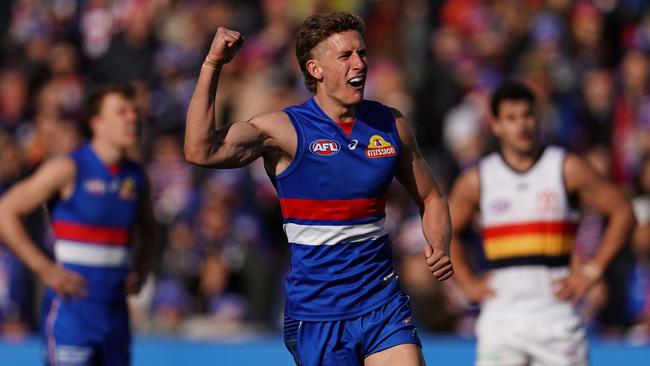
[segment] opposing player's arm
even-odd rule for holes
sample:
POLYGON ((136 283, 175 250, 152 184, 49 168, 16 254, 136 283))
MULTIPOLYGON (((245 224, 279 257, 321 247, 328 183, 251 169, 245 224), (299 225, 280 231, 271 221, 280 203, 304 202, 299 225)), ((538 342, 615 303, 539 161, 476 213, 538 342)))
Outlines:
POLYGON ((568 192, 577 194, 581 203, 595 209, 607 218, 607 225, 604 231, 601 243, 596 254, 586 265, 594 265, 600 273, 607 267, 624 245, 630 234, 635 222, 632 207, 628 199, 610 182, 598 176, 586 161, 573 154, 568 154, 564 163, 564 173, 566 187, 568 192))
POLYGON ((476 276, 466 255, 460 236, 471 224, 479 207, 480 193, 480 181, 478 168, 473 168, 466 171, 457 179, 452 188, 449 200, 452 228, 451 256, 455 272, 455 278, 461 288, 470 301, 479 302, 487 296, 493 294, 493 290, 487 285, 487 281, 484 279, 479 280, 476 276))
POLYGON ((592 258, 579 265, 579 270, 574 270, 566 280, 562 281, 561 286, 556 294, 560 298, 570 300, 575 303, 580 300, 600 277, 605 269, 624 245, 634 225, 634 215, 630 203, 614 185, 598 176, 586 161, 573 154, 568 154, 563 164, 563 174, 568 194, 576 194, 584 205, 594 208, 607 218, 607 225, 604 231, 599 248, 592 258))
POLYGON ((22 221, 22 217, 32 212, 45 204, 49 199, 58 194, 64 194, 73 187, 76 171, 74 163, 71 159, 66 157, 52 160, 46 163, 31 176, 13 187, 0 199, 0 234, 10 249, 34 272, 48 285, 65 297, 69 296, 78 297, 85 295, 85 281, 78 275, 66 270, 52 262, 37 246, 30 238, 22 221))
POLYGON ((127 294, 135 294, 139 292, 149 272, 153 269, 154 259, 158 257, 157 248, 158 238, 155 228, 155 222, 150 191, 150 185, 145 173, 145 180, 138 208, 137 218, 134 229, 133 252, 133 263, 132 270, 127 279, 126 290, 127 294))
POLYGON ((441 194, 434 180, 427 164, 417 146, 412 130, 399 111, 393 109, 393 113, 402 145, 396 177, 409 193, 419 207, 422 219, 423 232, 428 243, 424 250, 425 259, 430 270, 438 280, 444 281, 453 275, 453 270, 449 254, 449 246, 451 234, 449 211, 446 199, 441 194))

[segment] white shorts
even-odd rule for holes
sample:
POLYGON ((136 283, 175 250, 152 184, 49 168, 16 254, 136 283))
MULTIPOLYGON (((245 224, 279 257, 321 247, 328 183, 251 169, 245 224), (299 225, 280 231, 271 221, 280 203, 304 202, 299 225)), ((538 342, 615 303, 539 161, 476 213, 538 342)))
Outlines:
POLYGON ((476 327, 476 334, 478 339, 476 366, 584 366, 588 365, 586 333, 581 321, 578 316, 573 314, 559 318, 549 319, 545 317, 537 317, 533 314, 527 317, 515 317, 499 314, 488 314, 480 315, 476 327))

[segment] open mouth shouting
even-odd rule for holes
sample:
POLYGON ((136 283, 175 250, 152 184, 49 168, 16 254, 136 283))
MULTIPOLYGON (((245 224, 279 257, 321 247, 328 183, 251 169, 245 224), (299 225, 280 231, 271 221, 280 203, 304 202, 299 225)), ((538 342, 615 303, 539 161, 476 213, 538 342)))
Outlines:
POLYGON ((347 83, 351 86, 356 89, 362 89, 365 83, 365 75, 361 75, 352 78, 347 81, 347 83))

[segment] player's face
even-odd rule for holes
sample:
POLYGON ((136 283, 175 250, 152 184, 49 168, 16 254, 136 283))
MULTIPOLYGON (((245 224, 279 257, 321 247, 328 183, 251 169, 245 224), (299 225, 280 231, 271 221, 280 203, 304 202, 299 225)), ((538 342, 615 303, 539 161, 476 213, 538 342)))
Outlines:
POLYGON ((134 104, 131 100, 120 94, 116 93, 112 93, 107 95, 103 98, 102 105, 98 115, 95 117, 94 128, 94 135, 115 145, 124 148, 132 147, 137 143, 138 129, 138 120, 134 104))
POLYGON ((498 115, 494 120, 492 124, 493 131, 499 140, 502 148, 510 149, 517 153, 526 154, 534 152, 537 143, 538 129, 537 122, 530 103, 524 100, 503 100, 499 106, 498 115))
POLYGON ((315 47, 313 52, 314 56, 312 67, 312 75, 321 82, 318 87, 317 93, 324 93, 346 106, 358 104, 362 101, 365 86, 367 70, 366 48, 360 33, 356 31, 348 31, 334 34, 315 47))

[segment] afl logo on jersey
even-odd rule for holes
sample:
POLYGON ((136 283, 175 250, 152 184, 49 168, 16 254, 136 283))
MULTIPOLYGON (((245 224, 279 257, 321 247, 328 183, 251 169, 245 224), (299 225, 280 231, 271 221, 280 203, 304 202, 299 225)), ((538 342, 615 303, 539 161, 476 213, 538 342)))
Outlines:
POLYGON ((91 178, 91 179, 86 180, 83 185, 85 190, 86 191, 92 195, 100 195, 104 194, 107 190, 107 188, 105 182, 100 179, 91 178))
POLYGON ((365 151, 368 158, 376 158, 396 156, 397 152, 395 148, 391 143, 387 141, 382 137, 378 135, 374 135, 370 138, 370 142, 365 151))
POLYGON ((340 150, 340 145, 335 141, 328 139, 319 139, 314 141, 310 145, 310 151, 315 154, 322 156, 329 156, 337 154, 340 150))

